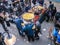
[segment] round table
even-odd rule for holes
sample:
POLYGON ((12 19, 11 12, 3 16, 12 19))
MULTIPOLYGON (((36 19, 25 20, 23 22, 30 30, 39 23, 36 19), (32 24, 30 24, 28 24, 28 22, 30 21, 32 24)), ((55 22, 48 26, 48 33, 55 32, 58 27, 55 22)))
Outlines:
POLYGON ((32 20, 34 18, 34 14, 32 13, 24 13, 22 16, 23 19, 26 20, 32 20))

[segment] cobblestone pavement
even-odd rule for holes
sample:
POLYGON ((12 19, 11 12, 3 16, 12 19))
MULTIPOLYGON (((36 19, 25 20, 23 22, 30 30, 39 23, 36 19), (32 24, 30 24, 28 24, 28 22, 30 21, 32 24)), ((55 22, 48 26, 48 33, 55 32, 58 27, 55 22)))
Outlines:
MULTIPOLYGON (((25 38, 23 38, 20 36, 19 36, 16 26, 13 24, 12 23, 10 27, 8 27, 9 31, 10 32, 16 36, 17 37, 17 41, 16 41, 15 45, 47 45, 51 43, 51 41, 47 38, 48 34, 48 30, 51 25, 53 28, 53 23, 49 22, 51 23, 43 22, 42 25, 42 33, 43 31, 42 37, 39 33, 40 39, 41 40, 36 40, 33 42, 28 43, 26 36, 25 38)), ((4 31, 1 25, 0 26, 0 32, 4 32, 4 31)))
MULTIPOLYGON (((40 40, 36 40, 33 42, 28 43, 26 36, 25 38, 22 38, 18 33, 16 26, 13 24, 12 23, 10 27, 8 27, 9 31, 10 32, 16 36, 17 37, 17 41, 16 41, 15 45, 47 45, 51 43, 51 41, 47 38, 48 34, 48 31, 50 26, 55 27, 53 26, 54 24, 52 22, 48 23, 47 22, 43 22, 42 25, 42 33, 43 31, 42 37, 40 34, 40 40)), ((60 10, 60 6, 59 8, 60 4, 60 3, 57 3, 53 2, 57 8, 58 10, 59 12, 60 10)), ((0 23, 0 32, 4 32, 3 28, 2 27, 0 23)), ((45 4, 46 2, 48 6, 48 0, 45 0, 45 4)))

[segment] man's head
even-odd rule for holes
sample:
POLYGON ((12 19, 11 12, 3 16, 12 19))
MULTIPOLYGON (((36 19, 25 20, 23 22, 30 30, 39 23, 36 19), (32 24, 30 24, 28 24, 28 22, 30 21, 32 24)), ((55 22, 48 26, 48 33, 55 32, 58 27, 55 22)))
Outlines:
POLYGON ((53 1, 49 1, 50 5, 52 2, 53 1))

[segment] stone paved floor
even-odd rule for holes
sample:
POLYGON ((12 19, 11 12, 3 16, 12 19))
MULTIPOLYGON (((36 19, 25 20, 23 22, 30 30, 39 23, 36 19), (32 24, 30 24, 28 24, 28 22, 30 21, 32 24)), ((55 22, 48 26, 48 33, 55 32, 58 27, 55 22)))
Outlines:
MULTIPOLYGON (((20 36, 19 36, 16 26, 13 24, 11 24, 11 27, 8 27, 9 31, 10 32, 16 36, 17 37, 17 41, 16 41, 15 45, 47 45, 51 43, 51 41, 47 38, 48 34, 48 31, 50 26, 55 27, 53 26, 54 24, 50 22, 51 23, 43 22, 42 27, 42 31, 43 33, 41 37, 40 35, 40 40, 36 41, 38 40, 36 40, 33 42, 28 43, 27 40, 27 38, 23 38, 20 36)), ((60 10, 60 3, 57 3, 53 2, 57 8, 58 10, 59 12, 60 10)), ((0 32, 4 32, 3 28, 2 27, 0 23, 0 32)), ((46 0, 45 0, 45 4, 46 2, 48 6, 48 1, 46 0)))
MULTIPOLYGON (((53 28, 53 23, 49 22, 51 23, 43 22, 42 25, 42 33, 43 31, 42 37, 40 34, 40 40, 36 40, 33 42, 28 43, 27 40, 26 36, 25 38, 23 38, 20 36, 19 36, 16 26, 13 24, 12 23, 10 27, 8 27, 9 31, 10 32, 16 36, 17 37, 17 41, 16 41, 15 45, 47 45, 51 43, 49 39, 47 38, 48 34, 49 27, 52 26, 53 28)), ((0 26, 0 32, 4 32, 4 31, 1 25, 0 26)))

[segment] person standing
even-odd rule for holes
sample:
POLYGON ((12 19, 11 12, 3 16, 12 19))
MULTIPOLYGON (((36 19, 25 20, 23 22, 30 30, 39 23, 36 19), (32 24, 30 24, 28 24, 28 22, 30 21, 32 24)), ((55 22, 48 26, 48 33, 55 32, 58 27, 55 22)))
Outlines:
POLYGON ((49 7, 52 11, 54 6, 54 5, 50 0, 49 5, 48 9, 49 7))
POLYGON ((5 31, 8 29, 5 27, 4 21, 5 17, 3 13, 4 12, 0 12, 0 23, 5 31))
POLYGON ((36 25, 35 36, 36 39, 39 39, 39 35, 38 35, 40 31, 40 34, 42 34, 41 27, 41 23, 40 25, 39 21, 40 20, 36 21, 36 25))
POLYGON ((33 24, 26 24, 26 28, 25 32, 27 36, 29 43, 31 40, 34 41, 34 32, 32 28, 33 26, 33 24))
POLYGON ((5 21, 7 26, 10 27, 9 16, 10 15, 6 12, 4 12, 5 17, 5 21))
POLYGON ((54 29, 52 29, 52 26, 50 27, 49 32, 49 38, 53 39, 54 44, 56 45, 57 36, 59 31, 59 26, 60 25, 56 24, 54 25, 54 29))
POLYGON ((20 5, 18 5, 17 10, 18 11, 16 11, 18 16, 22 16, 20 15, 24 12, 23 11, 20 5))
POLYGON ((27 4, 26 3, 25 12, 29 12, 28 11, 31 7, 27 4))
POLYGON ((3 3, 6 5, 8 5, 8 0, 3 0, 3 3))
POLYGON ((6 11, 6 9, 3 3, 4 2, 0 3, 0 12, 5 11, 6 11))
POLYGON ((20 0, 20 3, 23 8, 24 6, 24 1, 22 0, 20 0))

